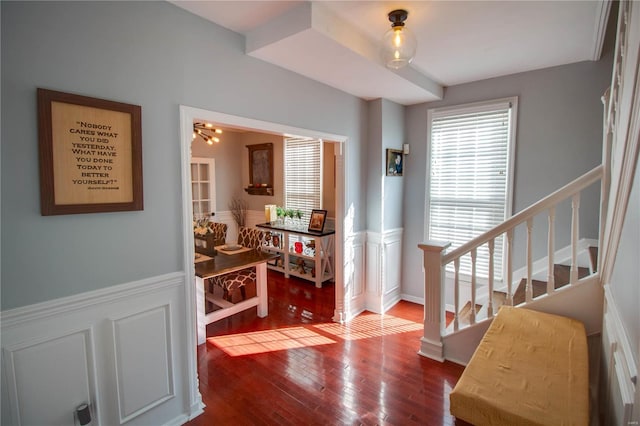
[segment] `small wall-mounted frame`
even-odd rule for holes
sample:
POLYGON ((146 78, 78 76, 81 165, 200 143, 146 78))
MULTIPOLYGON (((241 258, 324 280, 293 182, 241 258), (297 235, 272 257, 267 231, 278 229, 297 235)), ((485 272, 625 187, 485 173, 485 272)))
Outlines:
POLYGON ((37 88, 38 108, 41 215, 53 215, 143 210, 142 158, 141 135, 141 106, 134 105, 37 88))
POLYGON ((321 232, 323 231, 324 226, 327 214, 327 210, 312 210, 308 227, 308 231, 321 232))
POLYGON ((264 144, 248 145, 249 165, 249 186, 244 190, 251 195, 273 195, 273 143, 266 143, 264 144))
POLYGON ((403 150, 387 149, 386 152, 386 176, 403 176, 403 165, 404 167, 403 150))

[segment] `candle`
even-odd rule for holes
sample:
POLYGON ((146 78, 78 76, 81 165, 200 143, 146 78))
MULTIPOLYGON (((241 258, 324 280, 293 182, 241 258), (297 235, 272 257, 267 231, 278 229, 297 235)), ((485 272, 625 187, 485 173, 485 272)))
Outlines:
POLYGON ((267 223, 271 222, 275 222, 277 218, 276 209, 276 205, 270 204, 269 205, 265 205, 265 219, 267 223))

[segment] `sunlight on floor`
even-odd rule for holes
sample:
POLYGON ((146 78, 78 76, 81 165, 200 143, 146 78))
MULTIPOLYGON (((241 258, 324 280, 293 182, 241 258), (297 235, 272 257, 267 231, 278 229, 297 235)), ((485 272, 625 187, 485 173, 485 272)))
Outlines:
POLYGON ((328 334, 336 338, 346 340, 354 340, 377 337, 388 335, 422 330, 423 324, 414 322, 389 315, 362 314, 346 324, 330 323, 309 325, 303 326, 219 336, 210 337, 206 340, 218 347, 231 356, 238 356, 262 353, 273 351, 315 346, 337 343, 332 338, 325 336, 328 334), (316 329, 324 334, 319 334, 316 329))
POLYGON ((359 339, 377 337, 394 334, 422 330, 423 324, 414 322, 389 315, 364 314, 355 318, 347 324, 329 323, 314 326, 325 332, 346 340, 355 340, 359 339))
POLYGON ((294 327, 292 328, 287 328, 221 336, 209 337, 207 340, 232 356, 248 355, 273 351, 306 347, 335 343, 335 341, 330 339, 304 327, 294 327))

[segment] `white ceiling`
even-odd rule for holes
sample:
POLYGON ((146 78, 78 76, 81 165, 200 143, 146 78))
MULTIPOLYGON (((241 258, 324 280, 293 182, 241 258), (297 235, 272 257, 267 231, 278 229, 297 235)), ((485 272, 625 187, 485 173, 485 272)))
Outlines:
POLYGON ((197 15, 245 36, 247 54, 316 80, 364 99, 384 98, 406 105, 442 99, 443 87, 521 72, 582 61, 599 59, 610 5, 609 0, 567 1, 271 1, 178 1, 172 3, 197 15), (396 71, 385 68, 379 58, 379 40, 391 25, 386 15, 399 7, 410 12, 405 26, 414 32, 418 41, 416 57, 409 67, 396 71))

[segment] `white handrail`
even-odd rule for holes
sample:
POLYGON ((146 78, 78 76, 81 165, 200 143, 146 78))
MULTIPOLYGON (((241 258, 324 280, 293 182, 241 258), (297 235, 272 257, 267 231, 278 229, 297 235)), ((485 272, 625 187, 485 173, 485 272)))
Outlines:
POLYGON ((602 178, 603 166, 599 165, 590 171, 546 197, 528 207, 492 229, 466 243, 446 254, 442 258, 442 264, 445 265, 458 258, 492 239, 496 238, 505 232, 528 220, 528 219, 570 197, 602 178))

